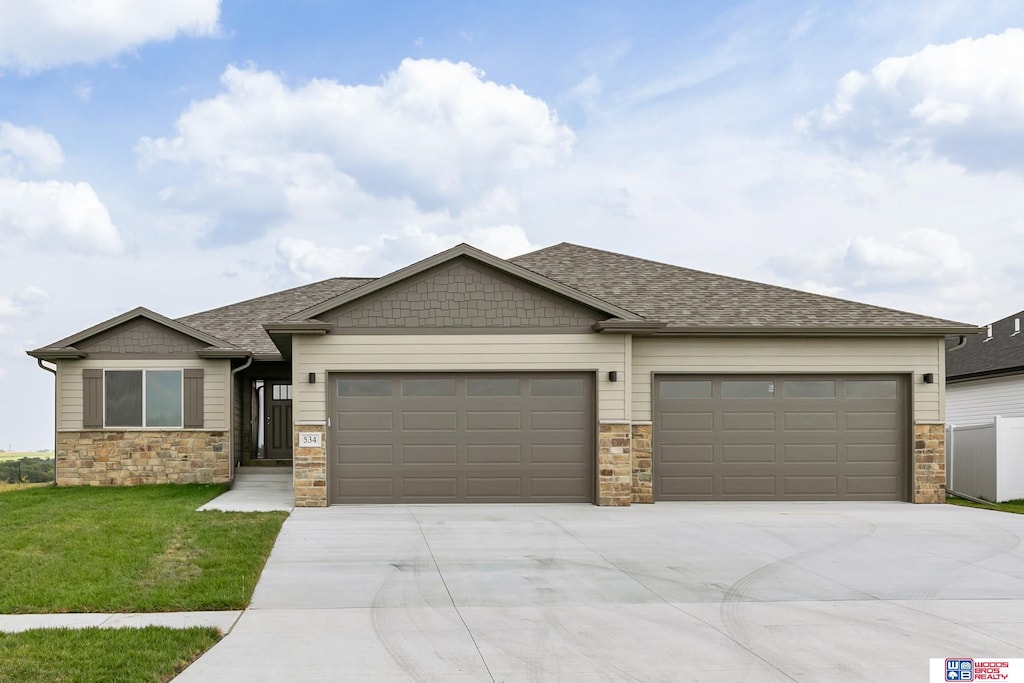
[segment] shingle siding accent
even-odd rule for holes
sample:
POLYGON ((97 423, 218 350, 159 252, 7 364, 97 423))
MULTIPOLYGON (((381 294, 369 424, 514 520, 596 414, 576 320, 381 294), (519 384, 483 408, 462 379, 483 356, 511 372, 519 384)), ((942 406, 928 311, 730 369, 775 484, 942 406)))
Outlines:
POLYGON ((100 353, 119 354, 137 354, 160 355, 176 353, 189 353, 206 347, 202 343, 185 335, 147 320, 137 320, 117 327, 78 344, 77 348, 92 354, 100 353))
POLYGON ((360 300, 354 304, 320 316, 322 320, 332 323, 340 330, 365 330, 383 328, 413 329, 462 328, 590 328, 597 318, 558 298, 544 294, 532 286, 511 282, 483 268, 462 261, 432 271, 412 282, 405 283, 367 301, 360 300))

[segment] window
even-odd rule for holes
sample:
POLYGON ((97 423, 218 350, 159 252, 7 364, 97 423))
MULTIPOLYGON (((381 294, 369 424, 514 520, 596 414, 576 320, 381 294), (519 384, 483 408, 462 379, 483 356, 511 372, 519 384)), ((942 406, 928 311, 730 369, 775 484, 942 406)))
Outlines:
POLYGON ((183 372, 179 370, 107 370, 104 374, 104 424, 108 427, 147 427, 154 428, 183 426, 183 372))

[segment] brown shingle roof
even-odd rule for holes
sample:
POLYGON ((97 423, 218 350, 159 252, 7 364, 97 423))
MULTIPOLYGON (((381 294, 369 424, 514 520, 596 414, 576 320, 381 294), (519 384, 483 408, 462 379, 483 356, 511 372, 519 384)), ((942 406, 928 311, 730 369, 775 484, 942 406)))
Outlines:
POLYGON ((293 313, 306 308, 372 281, 374 278, 346 278, 342 277, 325 280, 179 318, 179 321, 210 334, 227 340, 256 354, 279 354, 278 350, 262 326, 263 323, 285 320, 293 313))
POLYGON ((672 327, 779 328, 887 328, 965 327, 965 324, 781 287, 728 277, 568 243, 553 246, 510 259, 513 263, 632 311, 647 319, 668 322, 672 327))
MULTIPOLYGON (((767 328, 855 330, 859 328, 902 330, 945 328, 968 328, 966 324, 719 275, 567 243, 562 243, 508 260, 514 264, 651 321, 663 322, 679 329, 722 328, 754 331, 767 328)), ((180 322, 259 354, 278 355, 278 351, 261 324, 288 320, 296 314, 375 280, 371 278, 334 278, 179 318, 180 322)))

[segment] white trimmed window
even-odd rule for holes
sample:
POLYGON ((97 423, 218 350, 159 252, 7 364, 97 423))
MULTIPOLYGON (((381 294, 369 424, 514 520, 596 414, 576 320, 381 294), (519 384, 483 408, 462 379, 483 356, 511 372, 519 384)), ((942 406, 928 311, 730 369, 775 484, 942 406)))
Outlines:
POLYGON ((109 427, 181 428, 183 424, 184 405, 183 400, 183 370, 104 370, 104 426, 109 427))

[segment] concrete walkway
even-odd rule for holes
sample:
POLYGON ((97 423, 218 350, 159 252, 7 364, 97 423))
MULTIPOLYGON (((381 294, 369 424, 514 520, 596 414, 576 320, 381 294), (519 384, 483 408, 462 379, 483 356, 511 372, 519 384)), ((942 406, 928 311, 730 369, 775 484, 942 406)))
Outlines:
POLYGON ((243 611, 200 611, 195 612, 145 613, 77 613, 12 615, 0 614, 0 632, 15 633, 33 629, 46 628, 89 628, 93 627, 112 628, 160 626, 175 628, 204 627, 215 627, 227 634, 233 628, 243 611))
POLYGON ((831 681, 928 680, 929 658, 962 657, 1024 658, 1024 516, 946 506, 919 506, 897 503, 660 503, 623 509, 573 505, 381 506, 296 509, 286 522, 247 609, 231 633, 179 676, 177 682, 342 681, 576 682, 613 681, 831 681))
POLYGON ((291 511, 294 506, 293 476, 291 468, 273 467, 238 467, 235 471, 232 489, 198 508, 199 511, 213 510, 243 512, 291 511))

